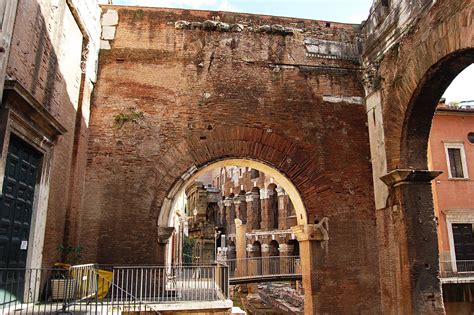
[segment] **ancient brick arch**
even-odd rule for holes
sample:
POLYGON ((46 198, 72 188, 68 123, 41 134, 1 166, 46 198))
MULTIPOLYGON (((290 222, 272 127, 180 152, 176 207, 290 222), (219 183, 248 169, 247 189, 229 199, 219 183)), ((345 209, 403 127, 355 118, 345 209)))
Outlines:
POLYGON ((301 248, 307 306, 307 312, 351 313, 353 309, 380 310, 380 300, 371 298, 379 289, 379 281, 373 274, 378 265, 367 127, 358 53, 361 37, 360 28, 355 25, 234 13, 112 6, 103 8, 117 11, 119 18, 114 34, 105 41, 99 64, 100 71, 92 102, 87 166, 83 204, 81 210, 79 243, 84 247, 84 260, 102 263, 163 264, 166 242, 174 229, 167 227, 165 215, 182 184, 198 171, 218 162, 233 158, 257 163, 279 173, 292 185, 302 201, 298 217, 299 229, 295 234, 304 244, 301 248), (199 27, 206 20, 216 20, 216 14, 221 23, 236 24, 230 32, 199 27), (295 28, 294 34, 277 32, 278 27, 295 28), (328 241, 327 222, 332 229, 328 241))
POLYGON ((416 25, 412 26, 413 31, 406 36, 386 54, 380 65, 380 74, 382 81, 382 96, 388 169, 405 168, 426 168, 426 147, 432 118, 437 102, 456 75, 473 62, 474 30, 472 17, 474 9, 472 1, 458 0, 456 1, 439 1, 430 9, 429 13, 424 13, 422 18, 416 25))
POLYGON ((288 190, 294 189, 294 193, 300 195, 298 219, 299 224, 306 224, 308 217, 315 217, 320 199, 318 192, 326 190, 330 181, 328 178, 329 174, 318 169, 314 160, 308 158, 309 154, 288 139, 281 136, 272 130, 246 127, 233 126, 224 128, 217 128, 205 136, 194 135, 183 142, 176 148, 170 150, 156 162, 161 168, 170 172, 164 176, 160 174, 155 184, 157 188, 155 199, 157 203, 165 199, 164 204, 156 205, 161 207, 160 216, 160 225, 165 223, 171 202, 176 193, 181 189, 191 176, 195 177, 199 173, 212 167, 218 167, 218 162, 230 165, 228 160, 234 160, 237 164, 241 160, 247 160, 238 166, 248 166, 270 174, 277 172, 288 179, 294 188, 284 188, 288 190), (176 180, 170 184, 167 180, 168 177, 172 177, 176 180), (166 192, 165 198, 161 195, 166 192))
MULTIPOLYGON (((437 176, 437 172, 427 170, 427 147, 432 118, 439 99, 454 77, 474 60, 474 30, 472 17, 474 10, 473 1, 455 0, 430 3, 420 0, 418 9, 412 6, 409 14, 402 17, 398 9, 405 9, 401 1, 391 2, 390 9, 379 15, 373 13, 366 29, 368 41, 364 55, 370 84, 366 85, 369 131, 370 129, 375 198, 379 244, 381 296, 384 313, 420 313, 443 314, 441 287, 438 275, 439 269, 436 227, 430 181, 437 176), (395 30, 395 44, 387 41, 387 32, 395 30), (387 239, 394 246, 386 246, 387 239), (379 26, 371 28, 370 24, 379 26)), ((380 13, 388 8, 382 5, 374 11, 380 13)))
POLYGON ((474 48, 469 49, 461 49, 451 52, 435 63, 428 69, 423 77, 418 80, 419 83, 410 100, 407 107, 400 145, 401 167, 420 169, 427 169, 427 148, 432 118, 439 100, 448 86, 457 75, 468 66, 474 62, 474 48))

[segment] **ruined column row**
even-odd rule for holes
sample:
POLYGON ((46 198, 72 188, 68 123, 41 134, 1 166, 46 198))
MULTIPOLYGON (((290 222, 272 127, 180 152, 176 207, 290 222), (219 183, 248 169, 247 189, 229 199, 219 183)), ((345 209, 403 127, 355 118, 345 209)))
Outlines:
POLYGON ((246 227, 247 232, 259 230, 263 231, 282 230, 288 229, 292 226, 296 225, 296 221, 294 209, 290 199, 286 192, 280 186, 273 189, 264 188, 240 194, 236 196, 231 195, 225 198, 221 204, 220 215, 228 234, 235 234, 235 219, 239 219, 246 227))

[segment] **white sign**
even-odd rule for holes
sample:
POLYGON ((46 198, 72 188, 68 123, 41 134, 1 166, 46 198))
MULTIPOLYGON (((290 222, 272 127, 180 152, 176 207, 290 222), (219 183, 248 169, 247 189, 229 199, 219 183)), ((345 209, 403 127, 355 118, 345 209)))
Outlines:
POLYGON ((23 250, 27 250, 27 248, 28 242, 26 241, 22 241, 21 244, 20 249, 23 250))

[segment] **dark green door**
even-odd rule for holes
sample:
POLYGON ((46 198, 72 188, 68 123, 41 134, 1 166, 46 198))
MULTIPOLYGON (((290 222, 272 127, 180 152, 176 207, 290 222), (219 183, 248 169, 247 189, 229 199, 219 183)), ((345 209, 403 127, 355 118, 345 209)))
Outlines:
POLYGON ((457 268, 458 272, 465 272, 474 270, 474 228, 473 224, 452 224, 453 237, 454 241, 455 252, 457 268))
POLYGON ((0 268, 26 268, 26 262, 29 237, 32 215, 36 181, 41 154, 29 145, 17 137, 11 136, 6 163, 3 187, 3 193, 0 205, 0 268))

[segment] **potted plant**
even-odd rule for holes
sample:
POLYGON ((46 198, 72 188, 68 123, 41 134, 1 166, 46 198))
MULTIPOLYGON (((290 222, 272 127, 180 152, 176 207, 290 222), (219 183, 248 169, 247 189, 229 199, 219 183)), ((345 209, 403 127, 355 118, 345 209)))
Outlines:
POLYGON ((66 263, 57 263, 54 265, 56 269, 53 274, 50 284, 51 284, 51 296, 52 300, 68 300, 73 298, 75 294, 76 288, 76 279, 72 278, 68 271, 71 265, 77 264, 80 259, 80 254, 82 250, 82 246, 59 245, 57 248, 65 262, 66 263))

